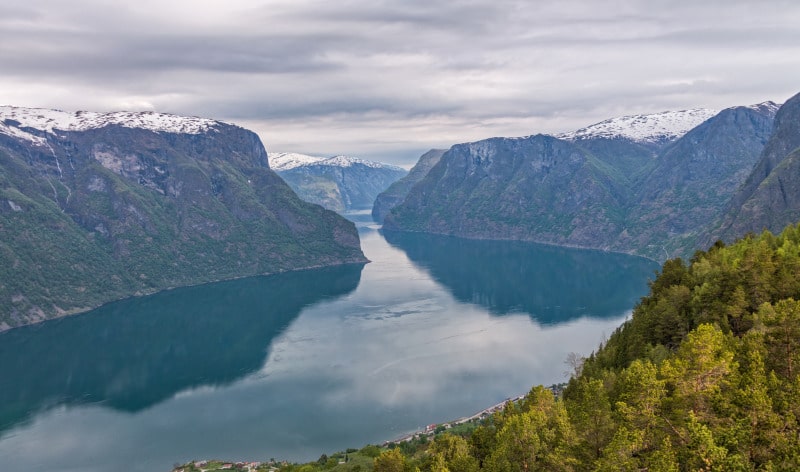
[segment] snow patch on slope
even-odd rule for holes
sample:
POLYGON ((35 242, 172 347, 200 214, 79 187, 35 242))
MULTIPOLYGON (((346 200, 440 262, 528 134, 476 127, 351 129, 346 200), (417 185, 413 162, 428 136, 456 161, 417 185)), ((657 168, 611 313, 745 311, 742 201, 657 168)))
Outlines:
POLYGON ((316 163, 325 160, 325 158, 296 153, 286 152, 281 152, 277 153, 268 153, 269 167, 275 171, 283 171, 288 170, 305 165, 316 163))
POLYGON ((406 170, 396 166, 363 159, 339 155, 324 160, 319 164, 341 167, 349 167, 355 165, 361 165, 372 168, 389 169, 393 169, 405 171, 406 170))
POLYGON ((361 165, 372 168, 381 169, 393 169, 405 171, 406 170, 397 166, 366 160, 358 158, 339 155, 327 158, 306 155, 295 153, 269 153, 269 160, 270 168, 276 171, 285 171, 299 167, 310 166, 350 167, 354 165, 361 165))
POLYGON ((777 104, 772 101, 767 101, 760 103, 747 106, 747 108, 760 112, 773 115, 777 113, 778 110, 781 106, 781 104, 777 104))
POLYGON ((24 131, 7 123, 3 120, 0 123, 0 134, 4 134, 16 138, 20 140, 32 142, 34 145, 41 146, 46 146, 46 139, 40 136, 35 135, 29 132, 24 131))
POLYGON ((559 134, 555 136, 560 139, 571 140, 578 140, 590 138, 623 138, 642 143, 659 143, 676 139, 682 136, 700 124, 718 114, 718 110, 699 108, 687 110, 672 111, 643 115, 632 115, 612 118, 572 132, 559 134))
POLYGON ((155 112, 119 112, 103 113, 82 111, 74 112, 66 112, 58 110, 4 106, 0 106, 0 132, 17 138, 24 139, 41 145, 47 140, 37 134, 45 133, 56 134, 56 131, 83 131, 100 128, 110 125, 117 125, 125 127, 160 132, 188 134, 201 134, 221 123, 214 120, 195 117, 187 117, 155 112), (28 129, 37 130, 43 133, 34 133, 28 129))

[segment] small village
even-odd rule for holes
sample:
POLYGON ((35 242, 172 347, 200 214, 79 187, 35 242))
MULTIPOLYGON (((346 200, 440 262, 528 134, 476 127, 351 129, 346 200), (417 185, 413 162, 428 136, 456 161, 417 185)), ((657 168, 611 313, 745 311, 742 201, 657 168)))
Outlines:
POLYGON ((458 426, 475 421, 480 421, 487 418, 496 412, 502 410, 508 402, 516 402, 524 398, 524 394, 516 397, 507 399, 499 403, 478 412, 470 416, 461 418, 453 421, 439 424, 432 424, 427 426, 423 429, 405 435, 399 438, 389 441, 385 441, 382 445, 385 447, 390 447, 399 443, 406 442, 423 437, 432 437, 440 433, 458 426))
POLYGON ((270 467, 271 463, 253 462, 227 462, 212 460, 197 460, 174 469, 173 472, 194 472, 196 471, 205 472, 227 470, 238 472, 254 472, 268 470, 277 470, 277 467, 270 467), (265 464, 268 468, 264 468, 265 464))

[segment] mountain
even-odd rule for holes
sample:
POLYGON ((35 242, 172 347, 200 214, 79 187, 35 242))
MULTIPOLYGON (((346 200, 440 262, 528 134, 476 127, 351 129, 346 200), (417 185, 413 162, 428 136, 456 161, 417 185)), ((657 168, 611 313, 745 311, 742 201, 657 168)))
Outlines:
POLYGON ((648 174, 636 185, 633 200, 628 207, 626 229, 612 248, 624 251, 634 247, 638 253, 654 258, 666 258, 688 254, 699 248, 697 239, 707 225, 721 216, 726 205, 754 167, 772 132, 774 119, 778 106, 772 102, 766 102, 758 105, 725 109, 690 131, 660 152, 648 174))
POLYGON ((411 189, 415 184, 424 178, 433 166, 437 164, 446 150, 440 149, 432 149, 421 156, 417 162, 407 175, 392 184, 384 191, 377 195, 373 205, 372 212, 373 219, 378 222, 382 223, 387 213, 394 207, 403 202, 411 189))
POLYGON ((577 141, 595 138, 618 139, 626 139, 644 145, 659 146, 673 141, 684 135, 689 131, 718 113, 718 111, 704 108, 676 111, 667 111, 653 114, 635 115, 630 115, 608 119, 573 132, 563 133, 555 136, 561 139, 577 141))
POLYGON ((618 210, 624 203, 624 183, 611 168, 574 143, 545 135, 536 135, 523 138, 493 138, 479 142, 455 145, 447 151, 422 181, 415 185, 402 204, 394 208, 385 218, 384 227, 389 230, 418 231, 480 239, 520 239, 560 245, 595 246, 597 241, 608 241, 622 230, 623 219, 618 210))
POLYGON ((269 167, 266 151, 256 134, 236 126, 212 120, 155 113, 94 113, 6 107, 0 109, 0 330, 94 308, 108 301, 174 287, 311 267, 365 262, 354 225, 334 213, 301 201, 269 167))
POLYGON ((702 109, 615 118, 558 137, 541 135, 518 138, 498 138, 458 145, 448 150, 406 198, 385 216, 385 227, 390 230, 419 231, 481 239, 514 239, 632 253, 658 259, 689 254, 695 249, 700 229, 716 218, 753 167, 770 135, 777 104, 767 102, 749 107, 735 107, 719 112, 702 109))
POLYGON ((608 119, 573 132, 556 135, 559 139, 567 140, 577 144, 619 172, 630 188, 634 190, 656 165, 659 152, 694 128, 719 113, 715 110, 700 108, 678 111, 668 111, 652 114, 630 115, 608 119))
POLYGON ((321 205, 326 208, 339 212, 350 210, 361 210, 371 208, 376 196, 397 180, 406 175, 407 171, 399 167, 352 157, 338 156, 323 158, 294 153, 271 153, 269 157, 271 166, 303 200, 321 205))
POLYGON ((729 242, 750 232, 758 233, 765 229, 776 233, 786 226, 800 221, 800 160, 800 93, 791 98, 777 111, 773 132, 752 172, 730 201, 719 221, 703 240, 704 244, 708 245, 719 239, 729 242))

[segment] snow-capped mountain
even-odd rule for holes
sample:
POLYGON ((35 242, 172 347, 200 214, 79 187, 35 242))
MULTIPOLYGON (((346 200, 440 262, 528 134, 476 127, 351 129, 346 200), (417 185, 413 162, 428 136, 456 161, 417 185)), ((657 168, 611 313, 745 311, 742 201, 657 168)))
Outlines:
POLYGON ((301 166, 320 162, 325 160, 327 158, 307 155, 303 154, 288 152, 271 152, 269 155, 269 162, 270 168, 277 172, 290 170, 301 166))
POLYGON ((202 134, 217 126, 220 122, 204 118, 179 116, 170 114, 151 112, 117 112, 103 113, 82 111, 74 112, 67 112, 59 110, 5 106, 0 106, 0 133, 29 141, 35 144, 44 144, 42 133, 56 134, 60 131, 67 132, 85 131, 112 125, 116 125, 128 128, 141 129, 158 132, 189 134, 202 134))
POLYGON ((212 120, 155 113, 79 113, 0 106, 0 266, 7 269, 0 285, 0 330, 82 311, 116 299, 169 288, 296 269, 365 261, 359 246, 358 234, 352 224, 333 213, 300 200, 268 165, 268 155, 258 135, 241 127, 212 120))
POLYGON ((301 198, 339 212, 349 210, 371 208, 376 196, 394 182, 407 174, 407 170, 391 165, 342 155, 326 158, 294 153, 269 153, 270 167, 281 175, 301 198))
POLYGON ((350 167, 354 165, 360 165, 377 169, 391 169, 405 171, 402 168, 384 163, 366 160, 354 157, 339 155, 327 158, 288 152, 282 152, 280 153, 269 153, 269 157, 270 167, 276 171, 287 171, 298 167, 316 165, 322 166, 345 167, 350 167))
POLYGON ((749 108, 758 112, 775 115, 780 108, 781 108, 782 104, 778 104, 772 101, 766 101, 761 103, 747 106, 749 108))
POLYGON ((623 138, 645 144, 659 144, 679 138, 695 127, 719 113, 719 110, 697 108, 688 110, 674 111, 667 111, 653 114, 631 115, 613 118, 585 127, 575 131, 556 135, 557 138, 573 141, 591 138, 623 138))

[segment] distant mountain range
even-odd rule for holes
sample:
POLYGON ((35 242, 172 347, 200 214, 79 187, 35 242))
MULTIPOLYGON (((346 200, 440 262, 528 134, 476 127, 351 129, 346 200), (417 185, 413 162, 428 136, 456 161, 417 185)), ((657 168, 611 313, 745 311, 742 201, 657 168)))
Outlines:
POLYGON ((337 156, 326 158, 294 153, 269 153, 270 167, 276 171, 303 200, 321 205, 325 208, 339 212, 367 209, 371 208, 377 195, 409 172, 396 166, 345 156, 337 156))
POLYGON ((89 309, 112 300, 174 287, 268 273, 346 263, 365 262, 354 225, 334 213, 301 201, 271 169, 261 140, 249 130, 218 121, 156 113, 116 113, 68 112, 0 106, 0 330, 89 309))
MULTIPOLYGON (((615 118, 572 132, 555 136, 537 135, 520 138, 495 138, 452 146, 433 167, 425 163, 410 172, 419 180, 392 209, 376 204, 374 214, 385 217, 384 229, 426 232, 481 239, 515 239, 633 253, 659 260, 680 255, 687 256, 718 234, 728 239, 740 236, 742 229, 725 232, 713 229, 723 221, 723 215, 734 213, 736 191, 747 181, 752 189, 763 185, 764 178, 748 178, 755 169, 766 175, 778 165, 756 163, 779 160, 767 155, 792 153, 786 136, 800 136, 797 119, 788 118, 795 99, 791 100, 778 111, 779 105, 769 102, 719 111, 699 109, 615 118), (772 133, 776 113, 787 117, 780 121, 772 133), (781 135, 780 145, 772 143, 781 135)), ((767 203, 755 205, 746 220, 759 226, 757 215, 767 203)), ((782 211, 775 226, 796 222, 790 211, 782 211)), ((780 203, 770 196, 770 208, 780 203)))
POLYGON ((248 130, 213 120, 156 113, 100 113, 0 107, 0 330, 89 309, 111 300, 186 285, 301 268, 365 261, 354 225, 333 213, 301 201, 297 196, 339 211, 370 208, 386 230, 425 232, 480 239, 522 240, 633 253, 660 260, 706 248, 719 238, 728 242, 748 232, 777 231, 800 218, 800 95, 780 106, 771 102, 716 111, 700 109, 616 118, 559 136, 537 135, 520 138, 493 138, 426 153, 412 171, 349 157, 324 158, 294 154, 267 154, 259 138, 248 130), (271 164, 297 193, 270 169, 271 164))

